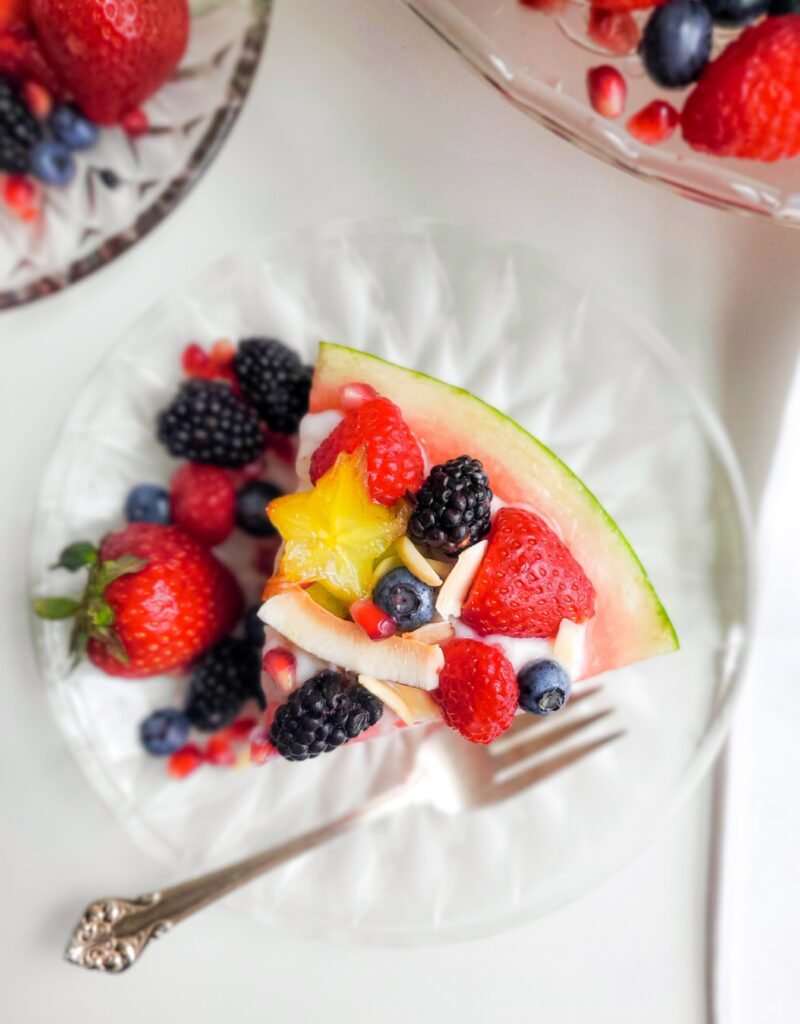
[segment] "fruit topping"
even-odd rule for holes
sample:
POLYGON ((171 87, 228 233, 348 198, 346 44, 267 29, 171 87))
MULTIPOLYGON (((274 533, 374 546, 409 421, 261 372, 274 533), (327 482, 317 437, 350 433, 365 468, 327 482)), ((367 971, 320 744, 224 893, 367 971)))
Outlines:
POLYGON ((260 662, 257 652, 246 641, 226 636, 198 660, 193 669, 185 711, 188 719, 195 728, 207 732, 214 732, 231 724, 236 718, 244 704, 249 700, 256 700, 263 709, 265 703, 260 684, 260 662))
POLYGON ((187 742, 190 730, 190 723, 184 712, 171 708, 156 710, 143 720, 140 726, 140 739, 147 752, 155 756, 167 756, 181 749, 187 742))
POLYGON ((424 583, 431 587, 437 588, 442 585, 442 580, 434 568, 407 536, 403 536, 395 542, 394 549, 401 561, 411 573, 424 583))
POLYGON ((283 692, 289 693, 296 688, 296 672, 297 668, 295 656, 287 649, 278 647, 265 652, 262 663, 263 669, 283 692))
POLYGON ((453 556, 465 548, 483 539, 489 533, 491 509, 493 494, 481 462, 465 454, 434 467, 415 499, 415 508, 409 523, 409 534, 416 543, 425 545, 434 551, 453 556))
POLYGON ((91 661, 107 674, 132 678, 150 676, 184 667, 234 626, 242 609, 242 596, 234 576, 207 549, 176 527, 149 523, 134 523, 104 539, 98 552, 83 541, 65 550, 59 564, 75 572, 82 564, 89 568, 89 579, 81 602, 69 600, 70 607, 57 603, 66 600, 45 598, 35 601, 35 612, 45 619, 75 617, 70 649, 77 658, 86 650, 91 661))
POLYGON ((124 510, 125 517, 128 522, 147 522, 163 524, 169 524, 171 517, 170 497, 168 491, 159 485, 143 483, 132 488, 127 497, 124 510))
POLYGON ((587 75, 587 89, 591 105, 595 111, 605 118, 613 119, 619 117, 624 112, 627 94, 627 86, 621 73, 615 68, 609 65, 603 65, 590 69, 587 75))
POLYGON ((442 716, 441 707, 430 694, 417 688, 391 683, 361 674, 358 678, 359 683, 394 713, 405 725, 413 725, 421 722, 439 720, 442 716))
POLYGON ((368 599, 363 599, 353 603, 349 609, 351 617, 356 624, 361 627, 369 638, 374 641, 379 641, 394 636, 397 631, 397 625, 393 618, 384 610, 372 601, 368 599))
POLYGON ((255 480, 245 483, 237 492, 235 500, 235 515, 236 525, 251 536, 262 537, 274 536, 277 531, 267 515, 267 506, 275 499, 282 496, 282 491, 271 483, 259 480, 255 480))
POLYGON ((408 507, 402 502, 391 508, 372 502, 366 488, 363 452, 352 455, 340 455, 333 467, 320 478, 312 490, 280 497, 270 504, 268 514, 285 543, 276 582, 304 583, 319 582, 348 605, 370 594, 374 561, 406 530, 408 507))
POLYGON ((308 401, 313 370, 302 363, 298 354, 277 340, 265 338, 250 338, 240 342, 237 353, 233 360, 233 369, 243 394, 271 430, 283 434, 296 434, 301 419, 308 410, 308 401))
POLYGON ((626 125, 629 133, 642 143, 648 145, 655 145, 664 141, 671 136, 680 122, 681 117, 679 113, 670 103, 660 100, 654 100, 632 115, 628 120, 626 125))
POLYGON ((441 645, 446 643, 455 636, 455 630, 449 622, 441 621, 439 622, 432 622, 422 626, 413 631, 402 634, 404 638, 417 641, 421 643, 441 645))
POLYGON ((180 468, 172 477, 170 488, 172 515, 174 523, 195 539, 209 547, 221 544, 232 532, 234 525, 235 490, 229 473, 216 466, 189 463, 180 468))
POLYGON ((632 53, 638 45, 641 35, 640 27, 630 12, 605 10, 593 5, 590 10, 587 28, 589 38, 611 54, 622 55, 632 53))
POLYGON ((74 157, 69 148, 59 141, 51 139, 44 139, 34 144, 29 153, 30 171, 38 180, 45 184, 60 187, 64 187, 70 183, 76 174, 76 166, 74 157))
POLYGON ((549 638, 556 635, 562 619, 583 622, 594 614, 595 590, 566 546, 539 516, 524 509, 507 507, 499 510, 492 528, 488 547, 462 611, 462 619, 481 635, 499 634, 508 636, 549 638))
POLYGON ((672 0, 652 13, 645 28, 640 47, 640 53, 646 70, 653 81, 666 88, 681 88, 697 80, 708 62, 711 54, 713 25, 708 5, 700 0, 672 0))
POLYGON ((283 757, 291 761, 302 761, 330 751, 357 737, 381 718, 383 711, 382 703, 362 686, 352 682, 338 672, 326 670, 311 678, 290 696, 287 702, 278 709, 271 731, 271 741, 283 757))
POLYGON ((339 398, 341 407, 344 412, 348 412, 356 409, 367 402, 375 399, 379 397, 378 393, 369 385, 356 382, 344 385, 339 392, 339 398))
POLYGON ((231 468, 242 467, 255 460, 264 451, 265 443, 256 414, 237 397, 226 384, 203 380, 189 380, 182 385, 173 401, 159 415, 157 421, 157 437, 172 455, 196 462, 231 468))
POLYGON ((217 766, 232 766, 236 764, 237 758, 232 746, 231 741, 222 735, 214 735, 207 741, 205 749, 205 760, 210 764, 217 766))
POLYGON ((462 552, 459 556, 453 568, 441 588, 436 598, 436 610, 443 619, 458 618, 461 614, 462 608, 488 548, 488 540, 483 540, 462 552))
POLYGON ((412 574, 406 567, 400 567, 392 570, 380 580, 373 594, 374 603, 388 615, 399 630, 412 631, 430 622, 434 614, 434 606, 435 590, 412 574))
POLYGON ((439 686, 435 696, 442 708, 446 722, 473 743, 489 744, 508 729, 512 722, 517 708, 519 694, 516 676, 512 665, 499 647, 470 639, 455 639, 444 647, 445 663, 439 677, 439 686))
POLYGON ((344 619, 348 617, 348 609, 344 602, 332 594, 322 585, 318 583, 313 583, 306 591, 307 595, 316 603, 336 617, 344 619))
POLYGON ((99 127, 87 119, 71 106, 65 105, 59 105, 53 110, 49 120, 49 126, 57 140, 69 149, 75 151, 82 151, 92 148, 98 141, 100 133, 99 127))
POLYGON ((310 465, 310 480, 315 484, 333 465, 340 453, 352 453, 359 449, 365 451, 369 493, 372 501, 391 506, 408 492, 415 492, 423 482, 424 462, 419 445, 403 419, 400 409, 386 398, 375 398, 348 412, 312 455, 310 465))
POLYGON ((726 27, 737 27, 751 22, 765 14, 770 6, 769 0, 704 0, 715 23, 726 27))
POLYGON ((583 653, 583 646, 585 635, 585 627, 567 619, 563 619, 561 623, 553 645, 553 658, 562 665, 573 678, 577 677, 582 667, 583 653))
POLYGON ((521 670, 518 677, 519 695, 519 705, 523 710, 537 715, 544 716, 560 710, 569 699, 572 686, 570 678, 563 666, 556 661, 543 659, 526 664, 521 670))
POLYGON ((196 744, 190 743, 169 756, 168 771, 171 776, 177 779, 185 778, 202 765, 205 759, 204 754, 196 744))

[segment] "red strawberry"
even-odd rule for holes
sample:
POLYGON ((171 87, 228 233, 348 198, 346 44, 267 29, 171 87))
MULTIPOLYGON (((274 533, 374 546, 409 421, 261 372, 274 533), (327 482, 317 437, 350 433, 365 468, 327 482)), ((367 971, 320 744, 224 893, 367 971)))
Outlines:
POLYGON ((434 695, 443 709, 444 716, 448 724, 472 742, 486 744, 490 743, 508 729, 512 722, 517 708, 519 694, 516 676, 512 665, 499 647, 470 639, 455 639, 444 647, 445 664, 439 675, 439 686, 434 695))
POLYGON ((800 154, 800 14, 771 17, 747 29, 727 46, 707 68, 686 102, 683 113, 683 136, 692 148, 720 155, 772 162, 800 154))
POLYGON ((0 34, 0 76, 9 78, 15 81, 32 80, 44 86, 55 95, 64 95, 64 89, 45 58, 36 39, 25 29, 16 29, 0 34))
POLYGON ((489 539, 489 545, 462 611, 462 619, 481 635, 499 634, 508 636, 549 638, 555 636, 563 618, 580 623, 594 615, 595 590, 565 545, 540 517, 524 509, 508 507, 498 511, 489 539))
POLYGON ((221 543, 230 535, 234 528, 236 493, 231 477, 225 470, 215 466, 187 463, 174 474, 170 486, 171 509, 173 522, 188 534, 207 546, 212 547, 221 543))
POLYGON ((35 611, 45 619, 75 618, 72 640, 73 653, 78 657, 86 650, 91 661, 107 674, 131 678, 146 677, 181 668, 209 648, 235 625, 243 605, 242 595, 234 576, 201 545, 177 527, 148 523, 135 523, 103 539, 99 552, 86 542, 72 545, 62 553, 59 565, 74 572, 84 566, 90 569, 88 582, 82 602, 61 598, 45 598, 35 602, 35 611))
POLYGON ((341 452, 351 453, 361 446, 366 452, 368 483, 371 499, 381 504, 392 505, 408 491, 415 492, 422 486, 424 475, 424 463, 419 445, 403 419, 399 408, 386 398, 376 398, 361 405, 349 412, 313 454, 310 467, 311 480, 313 484, 331 467, 341 452))
POLYGON ((49 61, 88 117, 100 124, 116 124, 123 115, 137 108, 165 83, 185 53, 189 29, 189 9, 187 0, 127 0, 111 3, 101 0, 31 0, 31 14, 43 49, 49 61))

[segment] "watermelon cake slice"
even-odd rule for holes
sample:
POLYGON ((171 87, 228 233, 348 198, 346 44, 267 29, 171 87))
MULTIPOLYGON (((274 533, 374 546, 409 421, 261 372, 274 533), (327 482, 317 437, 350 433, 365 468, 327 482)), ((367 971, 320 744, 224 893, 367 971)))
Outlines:
POLYGON ((615 523, 581 481, 546 447, 509 418, 466 391, 347 347, 322 343, 315 371, 308 413, 301 424, 297 466, 299 491, 272 501, 267 512, 284 541, 259 614, 266 629, 263 684, 269 707, 260 760, 279 755, 293 761, 310 759, 356 739, 365 739, 405 726, 440 719, 474 742, 488 743, 500 736, 518 713, 551 714, 567 703, 573 682, 678 648, 676 633, 639 560, 615 523))

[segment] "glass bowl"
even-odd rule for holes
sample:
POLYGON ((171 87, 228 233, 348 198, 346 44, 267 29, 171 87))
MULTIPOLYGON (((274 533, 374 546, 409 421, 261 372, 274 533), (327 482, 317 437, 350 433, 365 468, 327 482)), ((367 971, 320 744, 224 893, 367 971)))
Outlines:
POLYGON ((100 269, 134 245, 164 219, 190 190, 213 160, 237 118, 251 86, 267 36, 272 0, 197 0, 192 4, 193 18, 188 51, 174 77, 145 105, 151 129, 143 136, 134 139, 119 129, 102 131, 99 144, 86 154, 78 154, 78 173, 69 188, 42 188, 42 212, 35 222, 26 224, 0 203, 0 310, 23 304, 58 291, 100 269), (104 185, 102 171, 110 169, 118 180, 113 188, 104 185))
MULTIPOLYGON (((178 385, 180 352, 187 343, 264 334, 282 338, 311 360, 321 338, 356 346, 470 389, 516 418, 564 458, 606 505, 644 561, 682 639, 681 652, 637 665, 601 679, 603 689, 586 703, 613 709, 607 732, 625 729, 625 738, 503 806, 452 819, 419 807, 351 835, 252 884, 230 901, 275 926, 313 935, 397 944, 442 942, 496 931, 569 901, 625 862, 648 841, 692 790, 718 750, 729 722, 747 628, 749 580, 747 528, 741 487, 728 443, 667 344, 614 296, 601 294, 547 254, 457 227, 413 221, 337 224, 278 237, 224 259, 176 295, 160 303, 127 332, 77 398, 43 478, 32 538, 32 590, 39 594, 63 584, 46 568, 65 543, 119 526, 126 491, 137 481, 167 481, 175 465, 153 440, 153 418, 178 385)), ((339 813, 396 775, 417 738, 413 732, 354 747, 300 766, 282 762, 240 771, 205 768, 179 783, 138 747, 137 724, 151 709, 180 701, 186 682, 175 677, 129 682, 108 679, 86 664, 70 672, 64 624, 35 622, 35 645, 56 718, 92 786, 140 847, 169 864, 167 879, 233 860, 339 813)), ((253 599, 264 581, 233 543, 220 552, 240 570, 253 599)))
MULTIPOLYGON (((408 6, 496 86, 512 103, 556 134, 614 166, 649 181, 668 186, 680 194, 711 206, 765 216, 789 225, 800 225, 800 158, 771 164, 717 157, 694 151, 682 141, 679 128, 668 141, 655 147, 638 142, 624 127, 627 117, 655 98, 666 99, 680 110, 687 91, 658 89, 648 78, 635 52, 620 56, 611 54, 590 39, 586 31, 591 6, 581 0, 566 1, 561 11, 553 14, 521 5, 520 0, 405 0, 408 6), (586 92, 586 71, 597 64, 611 64, 619 68, 628 83, 627 115, 616 122, 599 116, 591 109, 586 92)), ((630 12, 641 27, 651 11, 630 12)), ((723 31, 717 29, 717 44, 724 39, 723 31)))

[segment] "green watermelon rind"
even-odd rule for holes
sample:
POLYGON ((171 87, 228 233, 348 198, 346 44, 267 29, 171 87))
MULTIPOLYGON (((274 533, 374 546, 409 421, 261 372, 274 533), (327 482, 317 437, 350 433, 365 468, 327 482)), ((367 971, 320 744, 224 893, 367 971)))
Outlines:
MULTIPOLYGON (((614 539, 620 566, 626 566, 635 580, 643 608, 648 614, 647 631, 653 641, 634 660, 676 650, 680 645, 673 624, 658 596, 644 567, 623 532, 598 499, 571 469, 549 448, 512 419, 468 390, 445 382, 422 372, 399 366, 376 355, 329 342, 321 342, 312 395, 312 411, 319 411, 319 396, 325 374, 332 371, 337 384, 360 381, 364 376, 363 368, 366 361, 371 364, 377 377, 382 371, 401 375, 411 382, 422 381, 449 396, 457 396, 483 416, 493 417, 504 430, 512 428, 524 446, 531 446, 568 487, 594 522, 593 531, 614 539), (343 371, 344 364, 354 362, 352 375, 343 371)), ((332 395, 322 399, 323 408, 334 408, 335 404, 332 395)), ((379 381, 376 390, 381 391, 379 381)), ((585 566, 591 576, 590 567, 585 566)))

